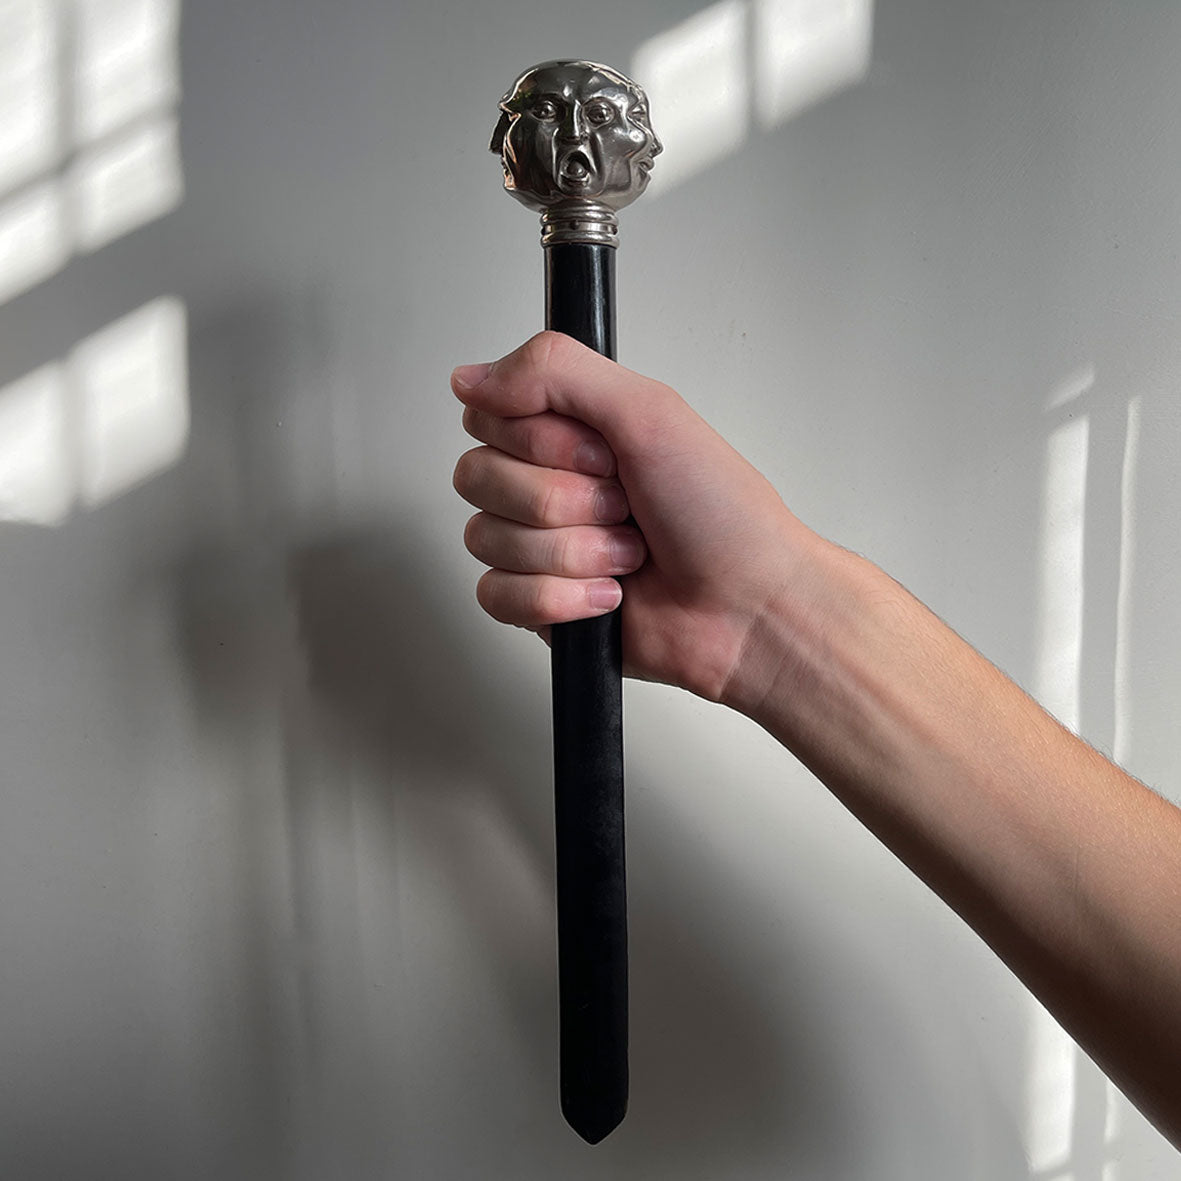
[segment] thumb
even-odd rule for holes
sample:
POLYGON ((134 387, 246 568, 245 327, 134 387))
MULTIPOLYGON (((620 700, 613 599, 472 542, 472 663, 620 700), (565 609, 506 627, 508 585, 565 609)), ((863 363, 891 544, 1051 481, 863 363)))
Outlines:
POLYGON ((450 385, 458 398, 471 407, 504 418, 534 415, 548 410, 580 420, 600 431, 612 446, 627 446, 647 437, 645 428, 666 420, 670 411, 688 408, 669 386, 628 370, 564 334, 548 331, 538 334, 506 356, 490 365, 461 366, 453 372, 450 385))

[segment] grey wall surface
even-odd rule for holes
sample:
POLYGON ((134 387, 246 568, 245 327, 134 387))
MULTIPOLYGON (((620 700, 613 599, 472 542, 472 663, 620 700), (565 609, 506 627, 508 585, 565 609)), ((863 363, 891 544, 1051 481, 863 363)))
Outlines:
MULTIPOLYGON (((481 616, 449 473, 466 443, 446 380, 452 365, 499 356, 541 326, 541 263, 533 217, 502 195, 487 144, 499 95, 522 67, 554 56, 674 63, 680 30, 714 64, 726 51, 701 28, 738 29, 740 140, 625 213, 619 263, 621 360, 670 382, 763 469, 806 523, 881 564, 1000 666, 1165 795, 1179 789, 1181 340, 1180 6, 1170 3, 877 0, 868 69, 785 119, 758 107, 760 19, 815 28, 868 7, 735 1, 700 16, 697 0, 600 0, 599 4, 188 0, 179 21, 181 198, 163 215, 75 257, 0 305, 0 385, 5 389, 159 296, 182 303, 187 326, 187 440, 178 461, 125 489, 38 523, 10 507, 0 538, 0 1178, 41 1179, 651 1179, 761 1181, 1164 1181, 1181 1177, 1179 1157, 1054 1029, 991 952, 848 817, 798 764, 747 721, 660 686, 627 687, 633 1078, 629 1117, 593 1150, 558 1115, 547 657, 540 642, 481 616)), ((0 438, 10 469, 39 457, 0 438)))

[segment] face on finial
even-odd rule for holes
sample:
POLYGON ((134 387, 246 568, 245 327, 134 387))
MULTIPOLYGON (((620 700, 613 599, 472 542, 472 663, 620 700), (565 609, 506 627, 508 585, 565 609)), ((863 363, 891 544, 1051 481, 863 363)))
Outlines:
POLYGON ((531 208, 542 209, 570 199, 598 202, 616 210, 638 198, 647 185, 653 159, 663 148, 650 126, 646 96, 641 89, 623 75, 602 65, 579 61, 555 61, 536 66, 522 75, 500 104, 502 114, 490 147, 502 156, 506 190, 531 208))

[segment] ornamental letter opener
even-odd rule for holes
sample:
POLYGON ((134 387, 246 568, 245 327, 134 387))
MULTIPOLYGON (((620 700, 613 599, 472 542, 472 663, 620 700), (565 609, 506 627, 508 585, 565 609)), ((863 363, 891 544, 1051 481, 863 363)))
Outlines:
MULTIPOLYGON (((608 615, 554 626, 551 637, 555 796, 561 1110, 569 1123, 588 1143, 598 1143, 623 1120, 628 1098, 626 881, 625 877, 620 610, 608 615)), ((654 159, 662 147, 651 128, 644 91, 616 70, 590 62, 566 60, 539 64, 522 74, 499 104, 501 113, 490 148, 502 157, 505 190, 540 215, 545 261, 546 327, 571 336, 609 358, 615 359, 614 265, 619 211, 645 190, 654 159)))

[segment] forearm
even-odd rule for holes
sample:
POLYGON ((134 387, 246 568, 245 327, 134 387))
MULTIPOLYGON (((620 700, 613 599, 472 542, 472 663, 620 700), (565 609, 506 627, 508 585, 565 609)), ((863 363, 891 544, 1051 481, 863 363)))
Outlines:
POLYGON ((1167 1135, 1181 1142, 1181 1089, 1175 1084, 1181 1057, 1181 813, 1071 734, 908 593, 870 563, 815 538, 808 567, 803 564, 755 624, 726 697, 792 750, 879 838, 967 920, 1167 1135))

